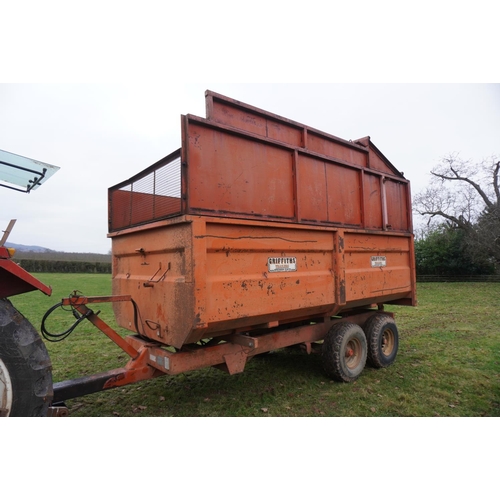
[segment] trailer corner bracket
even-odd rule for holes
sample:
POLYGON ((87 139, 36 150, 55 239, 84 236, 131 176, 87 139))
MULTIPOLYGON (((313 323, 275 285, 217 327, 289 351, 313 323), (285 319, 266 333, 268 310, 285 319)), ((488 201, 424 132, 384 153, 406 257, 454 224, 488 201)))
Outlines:
POLYGON ((227 370, 230 375, 232 375, 243 372, 246 364, 247 358, 247 354, 243 351, 237 351, 237 352, 229 354, 224 355, 224 359, 227 370))

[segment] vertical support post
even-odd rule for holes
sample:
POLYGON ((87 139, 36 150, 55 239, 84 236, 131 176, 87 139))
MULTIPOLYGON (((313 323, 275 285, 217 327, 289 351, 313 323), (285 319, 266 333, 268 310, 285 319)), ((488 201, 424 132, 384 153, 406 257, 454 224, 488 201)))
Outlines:
POLYGON ((189 169, 188 171, 189 160, 188 155, 189 145, 188 128, 189 120, 188 116, 183 115, 181 118, 181 141, 182 145, 181 152, 181 209, 183 214, 189 214, 189 201, 188 196, 189 188, 189 169))
POLYGON ((306 149, 308 148, 308 130, 305 126, 302 130, 302 146, 305 150, 306 149))
POLYGON ((360 192, 360 204, 361 226, 362 228, 366 229, 365 204, 365 197, 364 199, 365 194, 364 181, 365 183, 364 171, 362 168, 359 172, 360 192))
POLYGON ((297 222, 300 220, 299 215, 299 211, 298 188, 298 169, 299 155, 297 150, 295 149, 292 154, 293 154, 292 163, 293 187, 294 216, 294 221, 297 222))
POLYGON ((339 229, 333 232, 334 243, 333 248, 333 257, 335 293, 335 302, 337 306, 345 305, 346 301, 346 287, 345 258, 344 252, 345 244, 345 238, 344 230, 339 229))
POLYGON ((380 181, 381 194, 382 216, 382 228, 384 231, 387 230, 388 219, 387 204, 386 189, 385 184, 386 180, 385 176, 381 176, 380 181))
POLYGON ((213 109, 214 105, 213 100, 213 96, 211 93, 207 92, 205 94, 205 99, 206 115, 207 119, 211 119, 213 114, 213 109))
POLYGON ((407 224, 408 224, 407 228, 409 232, 413 233, 413 221, 412 214, 411 195, 411 191, 410 184, 406 183, 405 187, 407 211, 407 224))
POLYGON ((204 218, 200 217, 194 219, 191 224, 192 238, 192 252, 193 266, 192 264, 193 274, 192 278, 196 290, 193 315, 197 317, 196 328, 202 328, 206 326, 207 294, 207 283, 208 279, 207 274, 207 223, 204 218))

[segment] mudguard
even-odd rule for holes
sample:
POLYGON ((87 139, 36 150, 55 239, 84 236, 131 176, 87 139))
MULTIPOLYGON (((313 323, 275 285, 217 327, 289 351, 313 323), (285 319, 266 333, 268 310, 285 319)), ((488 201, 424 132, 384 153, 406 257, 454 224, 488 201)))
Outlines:
POLYGON ((45 294, 50 296, 52 292, 51 288, 44 284, 11 260, 8 252, 5 247, 0 247, 0 299, 36 290, 40 290, 45 294))

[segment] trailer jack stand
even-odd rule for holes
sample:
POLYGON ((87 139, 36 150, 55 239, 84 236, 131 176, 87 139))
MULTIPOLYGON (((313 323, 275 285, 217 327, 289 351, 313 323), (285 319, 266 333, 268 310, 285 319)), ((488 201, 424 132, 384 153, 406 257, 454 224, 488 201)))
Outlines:
POLYGON ((47 415, 47 417, 65 417, 69 416, 69 411, 65 403, 56 403, 48 408, 47 415))

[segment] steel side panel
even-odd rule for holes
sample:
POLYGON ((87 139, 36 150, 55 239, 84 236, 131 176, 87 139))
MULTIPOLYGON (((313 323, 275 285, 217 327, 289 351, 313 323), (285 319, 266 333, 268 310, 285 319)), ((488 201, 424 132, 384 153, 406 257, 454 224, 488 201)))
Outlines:
POLYGON ((408 221, 407 189, 407 185, 387 179, 385 183, 387 200, 388 214, 388 224, 391 230, 405 230, 411 226, 408 221))
MULTIPOLYGON (((139 313, 138 321, 140 334, 170 345, 181 346, 195 325, 195 308, 193 243, 191 222, 179 217, 175 222, 156 223, 151 229, 137 230, 115 235, 112 240, 113 266, 112 292, 116 295, 130 295, 138 305, 139 313)), ((136 332, 134 310, 131 303, 113 303, 116 321, 122 327, 136 332)))
POLYGON ((225 211, 229 213, 294 219, 294 192, 292 172, 293 153, 282 148, 266 145, 244 137, 229 134, 217 129, 207 127, 199 123, 191 123, 189 127, 188 158, 189 209, 194 212, 198 210, 207 211, 225 211))
POLYGON ((407 238, 388 235, 375 235, 349 233, 345 235, 345 245, 344 250, 346 274, 346 303, 356 303, 360 300, 368 299, 378 302, 382 296, 387 300, 397 300, 389 297, 402 295, 409 297, 412 292, 412 272, 410 248, 412 243, 411 238, 407 238), (385 258, 386 265, 382 267, 372 267, 372 257, 381 257, 385 258))
POLYGON ((358 165, 362 166, 366 166, 367 163, 366 158, 366 153, 361 151, 356 150, 344 145, 341 145, 332 141, 326 140, 324 136, 312 132, 308 132, 308 149, 318 153, 324 155, 358 165))
POLYGON ((297 167, 297 196, 299 200, 299 220, 314 221, 328 221, 328 216, 327 204, 328 202, 326 165, 324 160, 319 159, 308 156, 299 155, 297 167))
POLYGON ((332 223, 342 223, 359 226, 362 224, 362 215, 361 194, 362 190, 361 183, 361 173, 357 170, 345 168, 335 165, 326 163, 326 177, 328 193, 328 221, 332 223))
MULTIPOLYGON (((365 172, 364 175, 364 207, 365 227, 368 229, 378 229, 383 227, 382 205, 381 196, 381 180, 379 176, 372 175, 365 172)), ((399 209, 399 207, 395 207, 395 209, 399 209)))
POLYGON ((367 166, 368 150, 358 145, 312 128, 308 126, 249 105, 212 92, 207 92, 206 96, 207 102, 207 118, 215 122, 227 125, 263 137, 279 141, 288 145, 293 148, 305 148, 311 151, 362 166, 367 166))
MULTIPOLYGON (((139 333, 164 344, 179 348, 202 339, 225 335, 236 329, 262 328, 266 322, 285 322, 331 314, 335 311, 387 301, 412 298, 411 238, 405 234, 397 235, 373 234, 298 224, 269 223, 210 217, 184 216, 176 219, 155 224, 150 227, 113 235, 113 294, 130 295, 139 307, 139 333), (295 258, 296 270, 271 272, 267 264, 269 258, 295 258), (371 268, 371 256, 386 256, 386 268, 371 268)), ((113 303, 118 325, 135 332, 134 309, 130 303, 113 303)))
POLYGON ((223 325, 228 319, 254 318, 261 316, 272 316, 276 321, 302 316, 304 310, 320 312, 334 305, 333 268, 333 238, 331 232, 301 229, 294 225, 289 228, 265 227, 249 227, 236 224, 232 225, 212 223, 207 223, 207 251, 206 274, 207 297, 206 306, 206 323, 223 325), (268 258, 280 258, 293 257, 297 263, 297 271, 270 272, 268 268, 268 258))

